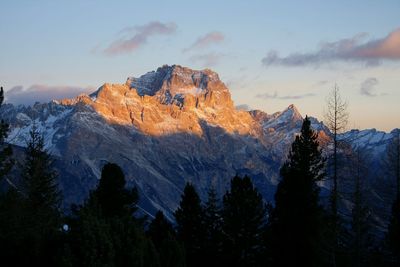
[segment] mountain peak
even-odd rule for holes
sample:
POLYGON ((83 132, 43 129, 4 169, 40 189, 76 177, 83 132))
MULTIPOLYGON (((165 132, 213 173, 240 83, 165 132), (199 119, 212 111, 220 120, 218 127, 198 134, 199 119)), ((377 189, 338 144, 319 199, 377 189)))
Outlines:
POLYGON ((298 111, 297 107, 293 104, 291 104, 285 109, 288 110, 292 110, 294 112, 298 112, 298 111))
POLYGON ((219 78, 218 74, 209 69, 199 70, 195 70, 178 65, 164 65, 155 71, 149 72, 137 78, 133 77, 128 77, 126 84, 128 87, 137 91, 138 95, 143 96, 145 95, 154 96, 162 103, 167 104, 174 104, 182 105, 186 102, 207 102, 213 106, 217 104, 221 104, 231 106, 233 105, 228 88, 225 85, 219 78), (189 97, 188 101, 184 100, 189 97))
POLYGON ((193 133, 197 135, 202 135, 202 122, 206 122, 211 125, 216 125, 228 132, 234 132, 242 134, 259 134, 260 128, 255 126, 250 114, 235 109, 228 89, 215 72, 209 69, 201 70, 195 70, 177 65, 164 65, 156 70, 147 73, 137 78, 129 78, 125 84, 112 84, 106 83, 98 89, 95 93, 70 100, 61 101, 61 105, 76 106, 80 104, 90 107, 109 122, 121 125, 132 125, 137 129, 147 134, 155 136, 180 132, 193 133))
POLYGON ((217 73, 209 69, 199 70, 195 70, 178 65, 164 65, 160 67, 156 69, 158 70, 149 72, 137 78, 135 77, 128 77, 126 84, 131 88, 136 89, 139 95, 147 95, 154 96, 158 91, 163 90, 171 91, 178 90, 178 93, 186 93, 193 94, 200 93, 202 90, 207 88, 208 84, 213 82, 222 84, 217 73))
POLYGON ((297 108, 294 104, 291 104, 284 110, 279 114, 279 117, 291 118, 293 120, 301 120, 303 119, 300 113, 297 108))

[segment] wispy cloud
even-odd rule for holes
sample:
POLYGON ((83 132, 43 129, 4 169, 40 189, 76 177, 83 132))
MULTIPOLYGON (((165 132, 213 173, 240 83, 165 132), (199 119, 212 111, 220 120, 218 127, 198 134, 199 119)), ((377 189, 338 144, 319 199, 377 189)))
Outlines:
POLYGON ((238 110, 249 111, 253 109, 248 105, 246 104, 240 104, 242 105, 237 105, 236 108, 238 110))
POLYGON ((285 66, 319 66, 327 63, 339 61, 346 62, 356 62, 363 63, 367 66, 375 66, 380 64, 384 60, 400 61, 400 28, 395 30, 383 38, 366 41, 367 33, 361 33, 351 38, 343 39, 333 42, 322 43, 317 51, 309 53, 294 53, 284 57, 279 56, 278 51, 270 51, 262 60, 262 64, 267 67, 272 65, 285 66))
POLYGON ((365 96, 374 97, 379 95, 374 91, 376 91, 375 88, 379 83, 378 79, 374 78, 375 77, 370 77, 363 81, 360 86, 360 93, 365 96))
POLYGON ((322 80, 317 82, 313 85, 318 87, 319 86, 323 86, 329 83, 330 82, 326 80, 322 80))
POLYGON ((191 50, 200 49, 202 49, 214 44, 217 44, 222 42, 225 40, 225 36, 221 32, 213 31, 215 32, 210 32, 204 35, 199 37, 192 45, 184 49, 183 52, 187 52, 191 50))
POLYGON ((216 53, 212 52, 212 53, 201 54, 195 55, 190 57, 189 60, 194 63, 197 63, 204 67, 212 67, 218 64, 220 61, 224 56, 224 55, 220 53, 216 53))
POLYGON ((250 81, 249 77, 245 74, 241 72, 240 73, 233 76, 227 79, 225 84, 226 84, 227 87, 232 90, 239 89, 243 89, 249 87, 251 82, 255 80, 254 78, 250 81))
POLYGON ((138 26, 130 27, 124 29, 119 33, 125 36, 118 39, 114 41, 106 48, 102 51, 107 55, 111 55, 110 56, 132 52, 138 49, 148 42, 149 37, 157 35, 170 35, 176 33, 177 25, 174 23, 163 23, 156 21, 147 24, 138 26))
POLYGON ((67 98, 71 98, 76 96, 82 93, 90 93, 96 90, 94 87, 89 87, 65 86, 56 86, 40 85, 36 84, 26 88, 22 86, 17 86, 13 87, 5 92, 6 101, 10 103, 17 104, 30 105, 36 102, 46 103, 52 100, 67 98))
POLYGON ((288 100, 293 99, 303 99, 303 98, 315 96, 315 94, 313 93, 308 93, 297 95, 291 95, 279 96, 277 92, 276 91, 272 94, 268 93, 258 94, 256 96, 257 98, 270 99, 288 100))

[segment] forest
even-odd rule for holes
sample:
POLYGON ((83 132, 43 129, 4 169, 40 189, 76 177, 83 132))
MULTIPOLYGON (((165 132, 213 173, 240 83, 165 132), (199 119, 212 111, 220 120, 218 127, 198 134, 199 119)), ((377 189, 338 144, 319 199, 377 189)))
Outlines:
MULTIPOLYGON (((266 203, 248 176, 236 176, 231 179, 230 186, 223 196, 219 197, 214 189, 210 188, 207 199, 201 200, 193 184, 187 183, 183 191, 180 203, 174 214, 174 221, 168 220, 161 211, 153 217, 137 215, 139 195, 136 188, 126 188, 125 174, 119 166, 111 162, 104 165, 98 185, 82 205, 73 205, 68 213, 61 210, 62 195, 57 184, 57 173, 54 168, 50 154, 46 151, 44 138, 36 127, 32 128, 23 160, 14 160, 12 147, 5 142, 9 131, 9 125, 2 120, 0 126, 0 180, 8 179, 11 173, 16 174, 18 183, 7 182, 11 185, 0 192, 0 254, 2 266, 158 266, 162 267, 183 266, 359 266, 400 266, 400 146, 398 137, 394 139, 388 150, 388 174, 396 185, 396 195, 392 202, 392 211, 389 223, 381 239, 373 238, 369 207, 365 199, 366 191, 363 186, 364 171, 361 162, 364 156, 361 151, 354 151, 352 156, 351 219, 345 220, 338 205, 341 169, 339 140, 336 140, 336 131, 340 131, 340 119, 344 120, 345 113, 332 112, 334 139, 332 157, 327 159, 318 141, 318 135, 312 128, 309 118, 305 117, 300 133, 295 138, 286 161, 280 168, 280 180, 272 203, 266 203), (320 183, 328 178, 333 180, 328 202, 321 201, 320 183), (341 118, 336 114, 344 114, 341 118)), ((340 111, 342 107, 333 100, 333 111, 340 111)), ((0 105, 4 99, 4 94, 1 90, 0 105)))

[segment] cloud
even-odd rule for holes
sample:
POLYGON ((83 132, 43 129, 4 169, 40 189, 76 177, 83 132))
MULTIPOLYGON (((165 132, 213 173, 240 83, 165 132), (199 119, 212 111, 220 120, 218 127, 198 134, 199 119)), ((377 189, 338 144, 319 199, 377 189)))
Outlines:
POLYGON ((5 92, 6 101, 10 103, 17 104, 30 105, 36 102, 46 103, 52 100, 67 98, 72 98, 82 93, 90 93, 96 90, 94 87, 89 87, 83 88, 84 87, 67 86, 59 86, 37 85, 33 85, 25 89, 21 86, 17 86, 13 87, 5 92))
POLYGON ((268 93, 258 94, 256 96, 257 98, 270 99, 288 100, 293 99, 303 99, 303 98, 315 96, 315 94, 313 93, 308 93, 297 95, 293 95, 279 96, 277 92, 276 91, 272 94, 268 93))
POLYGON ((373 97, 378 96, 375 92, 375 88, 379 83, 380 82, 376 79, 377 78, 372 77, 368 78, 364 81, 361 84, 360 88, 360 92, 361 94, 366 96, 373 97))
POLYGON ((177 28, 176 23, 163 23, 156 21, 144 25, 125 28, 119 33, 125 36, 118 39, 113 42, 106 48, 102 51, 107 55, 111 55, 110 56, 132 52, 138 49, 147 43, 149 37, 157 35, 170 35, 175 33, 177 28))
POLYGON ((214 31, 215 32, 210 32, 198 38, 192 45, 187 48, 186 48, 182 51, 185 52, 196 49, 202 49, 211 45, 220 43, 224 41, 225 40, 225 36, 220 32, 214 31))
POLYGON ((212 52, 214 53, 200 54, 189 57, 191 58, 188 59, 194 63, 198 63, 202 65, 204 67, 211 67, 217 65, 224 56, 224 55, 220 53, 216 53, 212 52))
MULTIPOLYGON (((250 86, 250 82, 248 76, 242 73, 239 74, 235 75, 227 79, 225 85, 230 89, 243 89, 250 86)), ((253 77, 252 81, 256 80, 253 77)))
POLYGON ((249 111, 253 109, 248 105, 246 104, 240 104, 242 105, 237 105, 236 108, 238 110, 249 111))
POLYGON ((345 62, 356 62, 363 63, 367 66, 375 66, 380 64, 382 60, 400 61, 400 28, 395 30, 383 38, 367 41, 365 41, 367 34, 363 33, 359 34, 354 37, 333 42, 322 43, 317 51, 310 53, 294 53, 284 57, 279 56, 278 52, 273 50, 268 53, 262 60, 262 64, 267 67, 272 65, 283 66, 309 66, 307 65, 317 66, 328 63, 340 61, 345 62))
POLYGON ((322 80, 317 82, 313 85, 316 86, 323 86, 329 83, 330 82, 326 80, 322 80))

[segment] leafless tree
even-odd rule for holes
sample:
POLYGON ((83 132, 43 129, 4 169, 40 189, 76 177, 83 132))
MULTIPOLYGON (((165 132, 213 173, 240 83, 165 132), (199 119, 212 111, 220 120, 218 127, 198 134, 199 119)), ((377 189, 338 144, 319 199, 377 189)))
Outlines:
POLYGON ((324 122, 325 124, 331 132, 333 136, 332 166, 332 179, 333 183, 330 202, 331 209, 332 215, 332 224, 334 236, 333 257, 333 266, 336 266, 335 262, 336 262, 335 255, 337 250, 338 244, 338 222, 339 224, 338 215, 338 165, 339 141, 337 136, 345 131, 348 123, 349 114, 347 110, 348 105, 347 102, 342 99, 339 88, 336 84, 333 88, 326 99, 326 108, 324 116, 324 122))

